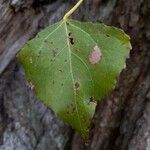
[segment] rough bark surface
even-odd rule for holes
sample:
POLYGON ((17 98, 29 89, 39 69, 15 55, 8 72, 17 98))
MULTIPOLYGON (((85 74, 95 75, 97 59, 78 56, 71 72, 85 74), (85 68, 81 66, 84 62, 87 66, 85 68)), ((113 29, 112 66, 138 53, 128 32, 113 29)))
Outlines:
POLYGON ((133 49, 131 53, 130 59, 127 60, 127 68, 122 72, 115 90, 104 100, 99 102, 92 124, 89 143, 85 145, 78 134, 74 134, 73 130, 57 118, 52 111, 41 104, 34 94, 26 84, 24 73, 21 67, 16 60, 15 56, 24 43, 35 35, 39 31, 46 26, 60 20, 65 12, 65 11, 69 9, 75 1, 73 0, 69 2, 64 0, 1 0, 0 3, 0 150, 61 150, 65 149, 80 150, 86 149, 93 150, 150 150, 150 50, 150 27, 149 23, 150 17, 150 0, 144 0, 86 0, 84 3, 73 16, 76 19, 85 21, 102 22, 120 27, 124 29, 131 36, 132 40, 133 49))

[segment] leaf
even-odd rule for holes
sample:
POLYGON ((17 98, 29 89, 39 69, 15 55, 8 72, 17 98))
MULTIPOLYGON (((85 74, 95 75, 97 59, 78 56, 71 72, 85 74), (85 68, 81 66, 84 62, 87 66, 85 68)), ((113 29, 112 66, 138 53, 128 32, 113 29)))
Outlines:
POLYGON ((83 138, 87 139, 91 120, 95 111, 96 101, 102 99, 108 92, 114 88, 118 75, 125 66, 125 62, 131 48, 129 36, 125 34, 122 30, 102 24, 82 23, 72 20, 68 20, 67 22, 61 21, 47 28, 41 32, 32 40, 26 44, 19 54, 19 62, 23 65, 28 80, 33 90, 34 89, 40 99, 48 106, 62 119, 69 124, 80 133, 83 138))

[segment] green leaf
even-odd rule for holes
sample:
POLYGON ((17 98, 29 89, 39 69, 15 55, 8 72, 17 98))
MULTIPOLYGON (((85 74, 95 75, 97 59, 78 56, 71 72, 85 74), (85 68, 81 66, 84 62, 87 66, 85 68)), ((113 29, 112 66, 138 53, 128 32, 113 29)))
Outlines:
POLYGON ((131 48, 129 36, 125 34, 122 30, 102 24, 82 23, 72 20, 68 20, 67 22, 61 21, 47 28, 41 32, 32 40, 26 44, 19 54, 19 61, 23 66, 28 80, 31 86, 35 91, 40 99, 48 106, 62 119, 69 124, 80 133, 83 138, 87 140, 91 120, 95 111, 96 101, 102 99, 108 92, 114 88, 118 75, 125 66, 125 62, 131 48))

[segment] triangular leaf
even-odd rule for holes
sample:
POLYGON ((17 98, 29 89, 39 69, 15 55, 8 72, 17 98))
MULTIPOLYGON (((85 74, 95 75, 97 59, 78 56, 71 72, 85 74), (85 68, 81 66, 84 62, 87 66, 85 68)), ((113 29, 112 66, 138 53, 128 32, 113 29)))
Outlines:
POLYGON ((87 138, 91 120, 94 113, 96 104, 95 100, 99 100, 107 94, 110 90, 114 88, 117 76, 125 66, 125 62, 131 48, 129 38, 122 30, 102 24, 82 23, 72 20, 68 20, 67 22, 61 21, 47 28, 38 34, 33 40, 29 41, 21 51, 19 55, 19 59, 25 70, 28 79, 40 99, 48 106, 53 109, 56 114, 62 119, 69 124, 79 132, 83 138, 87 138))

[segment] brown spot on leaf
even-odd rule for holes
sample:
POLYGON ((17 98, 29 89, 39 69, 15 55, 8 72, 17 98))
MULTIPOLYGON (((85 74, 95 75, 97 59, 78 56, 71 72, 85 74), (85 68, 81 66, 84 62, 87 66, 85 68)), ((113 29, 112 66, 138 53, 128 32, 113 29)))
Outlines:
POLYGON ((30 57, 29 60, 29 61, 32 65, 33 62, 32 57, 30 57))
POLYGON ((75 90, 78 91, 80 90, 80 84, 81 83, 77 82, 75 84, 75 90))
POLYGON ((97 101, 93 98, 95 97, 90 97, 89 102, 89 104, 92 104, 96 106, 97 105, 97 101))
POLYGON ((95 102, 95 101, 94 97, 90 97, 90 102, 95 102))
POLYGON ((73 45, 74 45, 74 40, 73 36, 71 32, 69 32, 68 36, 70 44, 73 45))
POLYGON ((47 40, 44 40, 45 43, 47 43, 47 40))
POLYGON ((68 34, 69 38, 72 34, 70 31, 68 34))
POLYGON ((76 108, 74 104, 71 104, 67 106, 68 111, 68 115, 70 113, 74 113, 76 110, 76 108))
POLYGON ((53 49, 52 50, 53 57, 55 57, 57 53, 58 48, 57 50, 57 48, 53 49))
POLYGON ((34 86, 35 87, 33 83, 31 82, 33 81, 29 81, 28 83, 27 81, 27 86, 32 90, 34 90, 34 86))
POLYGON ((102 54, 100 48, 96 45, 90 53, 89 56, 89 62, 92 64, 98 64, 100 61, 102 57, 102 54))
POLYGON ((75 50, 78 52, 81 50, 77 49, 75 50))
POLYGON ((38 57, 40 57, 41 53, 41 49, 38 53, 38 57))

